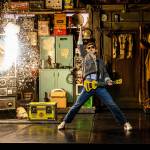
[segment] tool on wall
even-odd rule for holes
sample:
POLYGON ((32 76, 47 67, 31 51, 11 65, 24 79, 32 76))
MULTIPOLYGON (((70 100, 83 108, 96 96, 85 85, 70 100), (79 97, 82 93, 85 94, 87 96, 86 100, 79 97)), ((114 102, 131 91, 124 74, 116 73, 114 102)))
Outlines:
POLYGON ((128 59, 132 58, 133 42, 133 38, 132 34, 128 33, 125 34, 121 33, 122 34, 113 35, 112 38, 113 47, 112 50, 112 56, 113 54, 112 58, 115 59, 126 59, 124 58, 128 59))

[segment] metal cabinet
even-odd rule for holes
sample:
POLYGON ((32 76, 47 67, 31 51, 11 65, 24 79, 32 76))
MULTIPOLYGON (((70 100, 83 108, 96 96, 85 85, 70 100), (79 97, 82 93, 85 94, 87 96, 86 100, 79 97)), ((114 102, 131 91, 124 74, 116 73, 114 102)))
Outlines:
POLYGON ((73 102, 73 84, 68 82, 67 80, 70 75, 70 69, 40 69, 39 72, 39 101, 44 101, 44 96, 45 92, 51 93, 49 92, 53 89, 55 89, 62 88, 67 91, 67 102, 73 102))
POLYGON ((41 36, 39 40, 40 44, 40 56, 41 64, 41 68, 46 68, 53 67, 53 65, 55 62, 55 37, 53 36, 41 36), (48 62, 48 56, 52 57, 51 58, 51 66, 49 66, 47 60, 48 62))
POLYGON ((40 39, 40 60, 43 61, 44 61, 44 65, 40 66, 44 69, 45 68, 54 68, 53 64, 56 63, 60 64, 60 65, 62 68, 73 67, 73 36, 71 35, 65 35, 63 36, 41 36, 40 39), (52 57, 51 58, 51 67, 48 67, 47 60, 48 60, 48 56, 52 57))
POLYGON ((56 62, 61 64, 61 66, 68 67, 72 67, 73 65, 73 36, 71 35, 68 35, 64 36, 56 36, 56 62))

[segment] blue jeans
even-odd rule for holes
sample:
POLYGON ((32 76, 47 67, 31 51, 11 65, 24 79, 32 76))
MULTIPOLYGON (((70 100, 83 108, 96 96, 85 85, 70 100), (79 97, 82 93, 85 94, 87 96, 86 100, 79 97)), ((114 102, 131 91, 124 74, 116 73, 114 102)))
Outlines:
POLYGON ((84 88, 82 90, 81 94, 78 98, 74 104, 70 109, 68 113, 66 115, 63 120, 64 121, 67 123, 71 123, 74 118, 76 114, 80 109, 83 104, 87 101, 89 97, 95 94, 101 99, 102 103, 106 105, 107 107, 112 113, 117 122, 121 125, 123 125, 126 121, 127 123, 127 119, 126 118, 120 109, 113 100, 111 96, 108 92, 106 88, 102 88, 100 87, 95 90, 91 90, 90 92, 86 92, 84 88))

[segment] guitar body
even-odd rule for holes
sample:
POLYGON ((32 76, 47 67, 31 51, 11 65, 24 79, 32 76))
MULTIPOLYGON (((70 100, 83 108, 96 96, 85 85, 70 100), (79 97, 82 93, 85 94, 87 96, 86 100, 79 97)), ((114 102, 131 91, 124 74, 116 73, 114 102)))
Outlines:
MULTIPOLYGON (((89 92, 93 89, 94 90, 98 87, 103 87, 107 85, 105 82, 97 82, 96 80, 88 81, 90 80, 85 80, 84 83, 84 87, 87 92, 89 92)), ((113 86, 115 84, 122 84, 122 79, 119 79, 112 82, 113 86)))
POLYGON ((85 80, 84 83, 84 87, 87 92, 91 91, 92 89, 96 89, 98 85, 98 82, 96 80, 88 81, 90 80, 85 80))

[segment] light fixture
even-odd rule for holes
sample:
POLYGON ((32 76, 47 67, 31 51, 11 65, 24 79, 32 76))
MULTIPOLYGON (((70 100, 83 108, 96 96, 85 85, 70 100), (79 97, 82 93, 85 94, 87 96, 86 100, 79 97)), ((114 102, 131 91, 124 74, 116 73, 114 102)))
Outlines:
POLYGON ((16 24, 13 22, 8 22, 6 26, 4 27, 4 31, 5 31, 4 35, 0 42, 1 42, 1 46, 3 46, 3 50, 4 52, 2 56, 2 61, 0 65, 1 66, 0 68, 0 72, 5 72, 11 68, 15 63, 16 65, 16 59, 18 55, 19 48, 19 44, 18 35, 17 35, 20 31, 20 27, 16 24))

